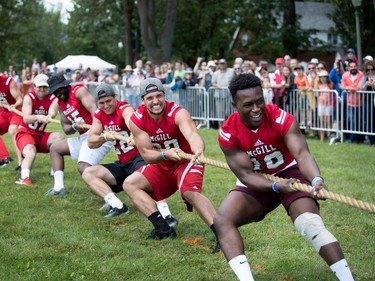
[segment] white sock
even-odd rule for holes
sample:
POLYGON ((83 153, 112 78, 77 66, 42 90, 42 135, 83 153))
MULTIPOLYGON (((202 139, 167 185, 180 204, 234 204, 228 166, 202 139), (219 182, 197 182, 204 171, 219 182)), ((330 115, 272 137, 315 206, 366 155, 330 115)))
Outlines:
POLYGON ((120 209, 123 208, 123 204, 120 199, 118 199, 116 195, 113 193, 108 193, 104 198, 105 202, 109 204, 112 207, 120 209))
POLYGON ((64 188, 64 172, 62 171, 57 171, 53 173, 54 179, 54 185, 53 189, 56 191, 59 191, 64 188))
POLYGON ((54 171, 52 167, 51 166, 50 175, 50 176, 54 176, 54 171))
POLYGON ((29 178, 30 176, 30 169, 22 169, 21 172, 21 179, 29 178))
POLYGON ((161 203, 157 203, 157 207, 159 211, 163 217, 164 218, 169 215, 172 216, 171 212, 170 212, 168 204, 165 202, 159 202, 161 203))
POLYGON ((346 259, 343 259, 335 263, 330 266, 331 269, 339 280, 344 281, 354 281, 351 271, 347 263, 346 259))
POLYGON ((252 275, 251 271, 250 266, 245 255, 240 255, 236 257, 235 257, 228 262, 230 266, 240 281, 254 281, 253 275, 252 275))

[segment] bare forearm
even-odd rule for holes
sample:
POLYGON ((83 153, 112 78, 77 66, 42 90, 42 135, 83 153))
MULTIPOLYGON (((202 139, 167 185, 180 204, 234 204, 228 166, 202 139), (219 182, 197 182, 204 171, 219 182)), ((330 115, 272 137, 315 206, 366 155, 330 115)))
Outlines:
POLYGON ((104 137, 104 134, 99 134, 101 135, 94 134, 96 135, 90 135, 88 139, 88 147, 92 149, 101 147, 106 141, 104 137))
POLYGON ((311 180, 315 177, 320 175, 320 170, 314 158, 309 154, 297 161, 299 169, 305 178, 311 182, 311 180))
POLYGON ((204 143, 202 139, 198 133, 194 133, 196 134, 193 134, 189 142, 190 144, 191 150, 192 148, 193 153, 203 153, 205 148, 204 143))
MULTIPOLYGON (((161 151, 159 151, 152 149, 145 149, 141 151, 140 152, 140 153, 142 157, 147 163, 152 164, 156 164, 165 161, 165 159, 163 159, 161 155, 161 151)), ((167 153, 165 150, 164 154, 167 155, 167 153)), ((167 156, 164 157, 168 158, 167 156)))
POLYGON ((237 175, 237 177, 244 185, 253 189, 260 192, 268 192, 272 191, 272 182, 268 180, 264 177, 261 175, 257 174, 253 172, 249 172, 245 174, 241 174, 237 175))
POLYGON ((45 117, 44 115, 24 115, 24 122, 27 124, 32 124, 36 122, 38 122, 42 123, 45 117))

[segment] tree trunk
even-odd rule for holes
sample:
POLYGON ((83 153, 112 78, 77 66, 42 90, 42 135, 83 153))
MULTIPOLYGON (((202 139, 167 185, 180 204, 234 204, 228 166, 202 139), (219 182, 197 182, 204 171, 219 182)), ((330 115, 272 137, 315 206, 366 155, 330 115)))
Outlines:
POLYGON ((134 46, 133 41, 134 43, 132 29, 133 31, 132 20, 132 16, 134 8, 134 1, 130 0, 124 0, 124 12, 123 10, 124 19, 125 35, 124 33, 125 39, 125 47, 124 45, 125 53, 125 65, 131 65, 135 62, 134 57, 134 46))
POLYGON ((294 0, 283 0, 279 3, 284 14, 282 32, 281 36, 282 44, 287 53, 294 57, 298 52, 297 36, 296 31, 297 30, 296 25, 296 13, 294 0))
POLYGON ((155 27, 155 5, 154 1, 142 0, 137 0, 137 7, 140 20, 141 30, 141 38, 144 46, 149 57, 153 62, 158 64, 164 61, 170 61, 171 57, 172 50, 173 36, 175 28, 177 9, 178 0, 168 0, 166 7, 166 13, 164 25, 164 30, 161 34, 162 38, 158 38, 158 33, 156 32, 162 28, 155 27))
POLYGON ((165 24, 164 28, 162 46, 162 62, 170 61, 172 53, 172 47, 176 22, 178 0, 169 0, 167 5, 166 16, 165 24))

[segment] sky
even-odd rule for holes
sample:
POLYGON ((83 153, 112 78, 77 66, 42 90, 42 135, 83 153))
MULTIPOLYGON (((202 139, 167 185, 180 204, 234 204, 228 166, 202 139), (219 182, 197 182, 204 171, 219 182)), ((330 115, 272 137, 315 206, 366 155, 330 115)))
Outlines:
POLYGON ((56 10, 61 10, 62 21, 66 24, 68 20, 68 16, 67 9, 70 10, 73 8, 73 4, 71 0, 43 0, 45 6, 47 10, 53 10, 58 11, 56 10))

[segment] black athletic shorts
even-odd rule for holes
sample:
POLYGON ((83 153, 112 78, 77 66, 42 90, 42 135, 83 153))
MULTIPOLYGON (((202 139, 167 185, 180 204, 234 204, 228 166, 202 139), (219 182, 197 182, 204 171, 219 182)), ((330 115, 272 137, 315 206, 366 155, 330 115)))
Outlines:
POLYGON ((123 191, 123 187, 122 186, 125 179, 135 171, 141 167, 147 164, 142 158, 140 154, 137 154, 133 159, 125 163, 121 163, 118 161, 114 162, 116 163, 103 164, 104 167, 108 169, 115 178, 117 183, 116 185, 110 185, 111 189, 116 193, 123 191))

